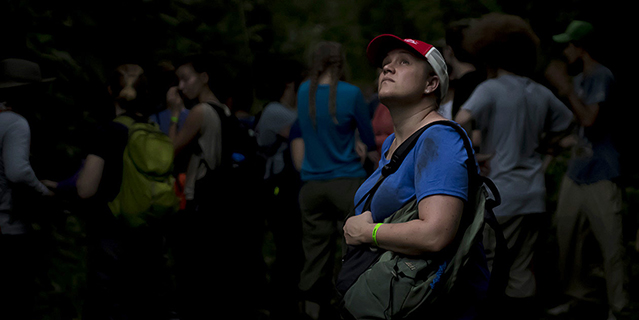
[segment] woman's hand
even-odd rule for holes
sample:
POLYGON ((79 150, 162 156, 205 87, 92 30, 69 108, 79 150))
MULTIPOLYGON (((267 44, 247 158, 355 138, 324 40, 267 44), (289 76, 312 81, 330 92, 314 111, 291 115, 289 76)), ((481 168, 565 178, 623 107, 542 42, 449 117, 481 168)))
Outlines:
POLYGON ((491 168, 490 162, 494 155, 495 154, 487 154, 477 153, 475 155, 478 165, 479 165, 480 173, 483 176, 489 176, 491 168))
POLYGON ((359 156, 362 164, 364 163, 367 155, 367 147, 361 140, 357 139, 355 142, 355 147, 354 147, 356 152, 359 156))
POLYGON ((179 116, 180 113, 184 107, 184 102, 181 97, 178 90, 178 87, 174 86, 167 91, 167 98, 166 96, 167 107, 171 112, 173 116, 179 116))
POLYGON ((47 191, 42 195, 47 196, 53 196, 55 195, 54 191, 57 189, 58 183, 54 181, 48 180, 40 180, 41 183, 47 187, 47 191))
POLYGON ((371 243, 372 239, 372 231, 375 225, 370 211, 366 211, 361 214, 350 218, 346 221, 343 228, 346 241, 347 245, 357 245, 367 243, 371 243))
POLYGON ((58 184, 59 183, 54 181, 48 180, 40 180, 40 182, 44 184, 48 189, 53 190, 57 189, 58 184))

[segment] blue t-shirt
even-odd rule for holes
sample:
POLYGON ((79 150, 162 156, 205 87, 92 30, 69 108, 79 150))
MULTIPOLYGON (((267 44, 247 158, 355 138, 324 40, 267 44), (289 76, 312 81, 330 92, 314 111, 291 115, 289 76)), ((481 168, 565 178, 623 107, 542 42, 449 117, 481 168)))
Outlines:
MULTIPOLYGON (((465 201, 468 199, 468 173, 465 161, 468 157, 462 138, 455 129, 442 125, 434 125, 421 134, 415 146, 408 154, 396 172, 388 176, 376 192, 371 203, 371 211, 375 222, 381 222, 408 202, 415 198, 419 201, 424 198, 431 195, 447 195, 457 197, 465 201)), ((382 151, 383 156, 379 163, 379 167, 372 174, 361 186, 355 195, 356 214, 361 214, 364 202, 359 203, 362 198, 374 185, 381 175, 381 168, 390 162, 386 155, 395 137, 394 132, 383 142, 382 151)))
MULTIPOLYGON (((414 147, 408 154, 396 172, 388 176, 382 183, 374 195, 371 205, 371 210, 374 222, 381 222, 408 202, 415 198, 419 200, 431 195, 447 195, 457 197, 467 202, 468 198, 468 190, 469 182, 466 162, 468 155, 461 137, 455 129, 444 125, 434 125, 422 133, 414 147)), ((478 242, 470 257, 472 265, 463 283, 457 284, 464 296, 464 304, 460 304, 457 319, 475 318, 477 310, 474 308, 485 299, 488 288, 489 273, 482 243, 478 242)), ((360 201, 379 179, 382 167, 390 162, 385 155, 380 161, 378 169, 361 185, 355 196, 356 214, 361 214, 365 201, 360 201)), ((382 156, 387 154, 396 134, 391 134, 384 142, 382 148, 382 156)))
POLYGON ((376 146, 368 106, 359 87, 340 81, 337 86, 336 103, 336 111, 337 125, 329 112, 329 85, 319 85, 316 92, 316 126, 313 125, 309 112, 309 97, 310 81, 306 81, 300 85, 297 98, 298 108, 298 119, 305 145, 305 154, 301 172, 302 181, 317 180, 327 180, 339 178, 362 178, 366 176, 366 172, 361 163, 361 159, 355 150, 355 144, 357 136, 368 146, 368 150, 375 150, 376 146))
MULTIPOLYGON (((161 131, 168 135, 171 119, 171 112, 169 109, 165 109, 148 117, 150 120, 158 124, 161 131)), ((185 109, 180 112, 177 126, 178 132, 182 128, 185 121, 188 115, 189 111, 188 109, 185 109)))
POLYGON ((567 176, 578 184, 589 184, 604 180, 612 180, 621 176, 620 155, 612 140, 612 128, 615 124, 612 119, 613 113, 605 109, 616 107, 605 103, 610 100, 610 92, 615 80, 611 71, 602 65, 598 65, 596 69, 588 75, 580 74, 574 78, 574 88, 578 96, 586 105, 599 104, 600 111, 595 124, 586 128, 579 128, 579 142, 573 149, 572 156, 567 169, 567 176))

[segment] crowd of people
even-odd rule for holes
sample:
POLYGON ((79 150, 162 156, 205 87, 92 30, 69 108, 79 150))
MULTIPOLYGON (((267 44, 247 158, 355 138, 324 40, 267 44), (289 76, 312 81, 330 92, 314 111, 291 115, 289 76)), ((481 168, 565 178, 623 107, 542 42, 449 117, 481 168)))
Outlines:
MULTIPOLYGON (((544 79, 535 80, 540 40, 524 18, 494 13, 450 24, 440 46, 392 35, 378 35, 361 53, 378 72, 376 95, 368 97, 345 77, 346 55, 341 43, 327 41, 317 44, 307 69, 294 60, 279 60, 260 95, 267 101, 258 114, 247 115, 233 100, 238 98, 217 59, 201 54, 185 57, 168 68, 172 79, 160 90, 166 95, 160 110, 150 100, 151 83, 144 65, 122 62, 112 71, 105 88, 111 97, 112 119, 99 126, 78 172, 62 181, 39 180, 30 165, 30 126, 20 112, 28 107, 21 98, 39 89, 36 85, 53 80, 42 78, 38 64, 18 58, 0 61, 0 251, 3 255, 0 272, 7 276, 0 293, 8 319, 32 319, 34 308, 33 261, 34 233, 13 200, 18 194, 70 201, 87 214, 88 280, 82 319, 212 319, 230 313, 238 319, 340 319, 335 279, 348 245, 368 244, 410 256, 443 251, 455 240, 470 196, 465 139, 472 141, 479 173, 495 182, 503 201, 494 211, 510 250, 508 282, 495 314, 504 319, 539 319, 545 311, 547 316, 576 315, 590 302, 606 306, 602 319, 624 319, 630 312, 622 221, 622 168, 613 118, 616 112, 614 74, 594 55, 596 29, 591 23, 575 20, 551 39, 563 47, 564 61, 554 61, 545 68, 544 79), (549 310, 543 310, 538 295, 535 255, 550 220, 556 232, 560 286, 565 299, 549 310), (468 133, 463 137, 447 126, 433 126, 423 133, 399 170, 381 184, 366 210, 361 204, 402 142, 424 126, 441 121, 453 121, 468 133), (554 157, 569 149, 571 156, 560 187, 556 212, 548 212, 546 170, 554 157), (386 225, 383 220, 412 200, 417 200, 418 220, 386 225), (605 295, 592 281, 592 250, 600 251, 605 295), (139 214, 128 210, 124 194, 152 198, 139 214), (273 233, 275 260, 268 269, 262 250, 266 232, 273 233), (133 138, 142 140, 154 149, 135 148, 133 138), (168 185, 172 191, 161 200, 155 193, 168 185), (141 172, 146 167, 134 188, 128 174, 141 172), (176 262, 170 268, 165 259, 169 251, 176 262), (241 144, 255 149, 238 150, 241 144)), ((496 235, 487 228, 473 256, 473 273, 465 281, 467 295, 451 318, 472 319, 480 316, 495 253, 496 235)))

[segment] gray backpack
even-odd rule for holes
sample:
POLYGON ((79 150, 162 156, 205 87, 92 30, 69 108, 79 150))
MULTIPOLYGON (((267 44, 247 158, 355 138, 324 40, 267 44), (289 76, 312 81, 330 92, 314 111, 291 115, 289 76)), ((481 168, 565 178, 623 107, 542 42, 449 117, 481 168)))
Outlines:
MULTIPOLYGON (((461 135, 468 153, 467 165, 470 181, 469 197, 456 239, 442 252, 420 256, 409 256, 375 248, 361 246, 349 248, 337 281, 338 289, 343 293, 342 306, 342 317, 346 319, 400 319, 423 318, 428 315, 435 316, 426 318, 438 319, 454 310, 444 310, 455 306, 455 300, 462 294, 456 285, 463 278, 473 256, 473 252, 481 242, 483 229, 486 223, 495 230, 497 237, 497 244, 488 293, 489 297, 500 295, 504 290, 507 282, 508 270, 505 239, 492 210, 500 203, 499 191, 491 180, 479 175, 470 142, 462 128, 450 121, 436 121, 422 128, 407 140, 404 147, 400 146, 393 156, 395 160, 390 162, 391 168, 384 168, 381 178, 366 196, 368 206, 374 193, 385 177, 396 171, 405 155, 414 145, 420 134, 432 125, 441 124, 455 128, 461 135)), ((414 198, 385 220, 384 223, 400 223, 418 218, 417 202, 414 198)))

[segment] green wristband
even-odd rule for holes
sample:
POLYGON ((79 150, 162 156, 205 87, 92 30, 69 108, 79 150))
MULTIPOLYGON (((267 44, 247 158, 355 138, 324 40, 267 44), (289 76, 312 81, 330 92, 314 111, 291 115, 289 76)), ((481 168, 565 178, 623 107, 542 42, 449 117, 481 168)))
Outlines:
POLYGON ((175 123, 177 124, 179 122, 179 118, 174 116, 172 116, 171 119, 170 117, 171 123, 175 123))
POLYGON ((375 245, 375 246, 379 247, 379 245, 377 239, 377 234, 378 228, 384 223, 379 223, 377 224, 376 224, 373 230, 372 234, 372 238, 375 245))

